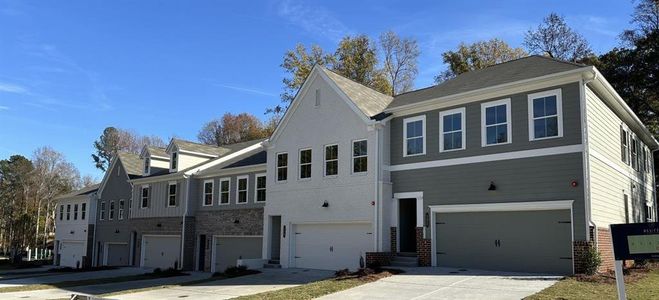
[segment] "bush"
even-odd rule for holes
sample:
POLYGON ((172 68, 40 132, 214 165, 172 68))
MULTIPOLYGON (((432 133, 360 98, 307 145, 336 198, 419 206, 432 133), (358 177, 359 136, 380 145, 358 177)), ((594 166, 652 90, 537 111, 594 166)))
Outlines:
POLYGON ((601 256, 599 252, 593 247, 589 247, 587 251, 583 253, 581 260, 584 265, 584 273, 587 275, 592 275, 596 274, 598 269, 602 262, 601 256))
POLYGON ((244 274, 247 269, 247 267, 245 266, 230 266, 232 267, 227 267, 224 272, 224 275, 228 277, 232 277, 244 274))
POLYGON ((346 276, 351 275, 351 273, 348 268, 340 270, 335 271, 335 277, 342 277, 346 276))

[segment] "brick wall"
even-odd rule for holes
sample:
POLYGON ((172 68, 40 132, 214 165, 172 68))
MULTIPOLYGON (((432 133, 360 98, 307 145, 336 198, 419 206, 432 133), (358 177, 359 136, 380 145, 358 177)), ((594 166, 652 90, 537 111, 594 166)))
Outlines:
POLYGON ((588 241, 574 241, 573 246, 573 250, 574 254, 573 255, 574 259, 573 264, 574 262, 574 270, 576 274, 583 274, 585 270, 585 265, 581 258, 583 257, 588 250, 592 245, 592 243, 588 241))
POLYGON ((366 266, 369 266, 375 263, 381 266, 387 266, 391 264, 391 260, 393 255, 393 253, 389 252, 366 252, 366 266))
MULTIPOLYGON (((137 236, 135 246, 135 255, 134 262, 135 266, 139 266, 141 261, 141 248, 143 235, 181 235, 182 227, 182 217, 163 217, 161 218, 137 218, 131 219, 132 230, 136 232, 137 236)), ((185 251, 189 250, 189 246, 184 245, 185 251)), ((188 241, 187 237, 185 241, 188 241)), ((188 252, 183 253, 187 254, 188 252)))
POLYGON ((614 262, 613 248, 610 231, 608 228, 601 228, 597 227, 597 248, 601 256, 602 263, 598 271, 604 272, 615 269, 614 262))
POLYGON ((431 266, 431 239, 425 239, 423 233, 423 227, 416 227, 416 250, 418 258, 418 262, 419 266, 431 266))
POLYGON ((397 253, 397 227, 390 227, 390 252, 393 253, 397 253))

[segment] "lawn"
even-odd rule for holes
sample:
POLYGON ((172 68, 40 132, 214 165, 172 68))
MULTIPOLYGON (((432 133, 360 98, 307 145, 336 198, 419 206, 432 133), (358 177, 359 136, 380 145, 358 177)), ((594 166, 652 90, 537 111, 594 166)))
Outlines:
MULTIPOLYGON (((527 298, 529 300, 566 299, 564 300, 578 299, 582 299, 586 300, 591 299, 596 300, 617 299, 617 292, 614 280, 608 280, 605 282, 590 282, 580 281, 573 277, 569 277, 538 293, 527 298)), ((659 299, 659 269, 656 268, 644 274, 634 274, 638 277, 630 282, 626 283, 626 288, 628 299, 659 299)))

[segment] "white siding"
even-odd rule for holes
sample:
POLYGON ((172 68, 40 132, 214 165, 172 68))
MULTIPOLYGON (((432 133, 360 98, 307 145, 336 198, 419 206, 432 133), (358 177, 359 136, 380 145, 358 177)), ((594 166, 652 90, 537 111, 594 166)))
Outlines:
POLYGON ((182 153, 178 152, 178 167, 177 165, 179 171, 199 164, 209 160, 213 158, 203 157, 199 156, 190 154, 182 153))

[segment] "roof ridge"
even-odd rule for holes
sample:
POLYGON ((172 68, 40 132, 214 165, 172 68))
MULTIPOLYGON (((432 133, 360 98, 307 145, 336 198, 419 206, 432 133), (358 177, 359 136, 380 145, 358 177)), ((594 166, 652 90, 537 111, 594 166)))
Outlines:
POLYGON ((375 89, 364 84, 358 82, 354 80, 327 68, 323 66, 318 66, 324 70, 328 71, 337 75, 351 82, 362 86, 375 92, 383 95, 389 97, 393 98, 393 96, 386 94, 376 90, 375 89))

